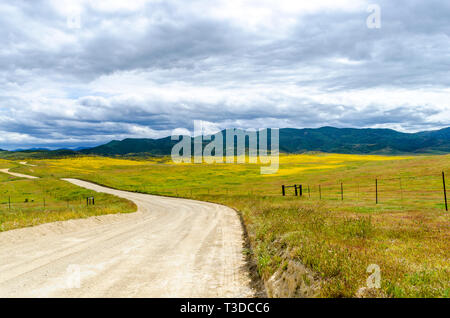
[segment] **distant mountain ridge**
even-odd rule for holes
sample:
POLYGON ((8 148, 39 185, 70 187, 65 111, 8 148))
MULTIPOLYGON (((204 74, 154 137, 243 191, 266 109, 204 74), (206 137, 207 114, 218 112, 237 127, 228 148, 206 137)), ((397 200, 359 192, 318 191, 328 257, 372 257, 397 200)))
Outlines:
MULTIPOLYGON (((450 153, 450 127, 439 130, 414 133, 403 133, 390 129, 366 129, 324 127, 315 129, 308 128, 304 129, 285 128, 280 130, 280 151, 287 153, 300 153, 312 151, 317 151, 335 153, 362 154, 442 153, 450 153)), ((100 146, 81 150, 80 153, 86 154, 109 155, 147 154, 152 155, 170 155, 172 147, 179 141, 174 141, 169 137, 158 139, 136 139, 130 138, 119 141, 115 140, 100 146)), ((224 136, 224 146, 226 141, 224 136)))
POLYGON ((121 141, 115 140, 111 141, 106 144, 91 148, 84 149, 79 151, 80 153, 87 154, 110 155, 124 155, 129 154, 148 153, 154 155, 167 155, 171 154, 171 148, 179 141, 172 141, 170 136, 165 138, 157 139, 140 139, 128 138, 121 141))
MULTIPOLYGON (((317 129, 307 128, 303 129, 285 128, 279 130, 279 140, 280 152, 289 153, 301 153, 315 151, 333 153, 360 154, 441 154, 450 153, 450 127, 438 130, 413 133, 404 133, 389 129, 369 129, 322 127, 317 129)), ((158 139, 140 138, 128 138, 120 141, 114 140, 102 145, 90 148, 80 147, 75 150, 67 149, 60 149, 52 151, 39 148, 24 150, 19 152, 5 151, 0 151, 0 158, 36 158, 63 157, 81 155, 126 156, 159 156, 170 155, 172 148, 179 141, 173 141, 170 136, 158 139)), ((223 142, 225 147, 226 143, 225 132, 223 142)), ((205 145, 210 141, 204 141, 205 145)))

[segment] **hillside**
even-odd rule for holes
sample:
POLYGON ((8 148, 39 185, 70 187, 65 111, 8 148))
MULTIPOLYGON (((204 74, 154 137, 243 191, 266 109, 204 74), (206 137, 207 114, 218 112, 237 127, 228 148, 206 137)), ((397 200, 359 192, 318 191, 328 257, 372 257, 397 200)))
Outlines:
POLYGON ((171 153, 172 146, 178 142, 172 141, 170 137, 166 137, 159 139, 134 139, 130 138, 120 141, 114 140, 106 144, 92 148, 84 149, 79 151, 80 153, 87 154, 110 155, 121 155, 137 153, 149 153, 153 155, 166 155, 171 153))
POLYGON ((32 159, 38 159, 59 158, 69 157, 71 156, 80 155, 80 153, 76 151, 65 149, 59 149, 57 150, 26 150, 12 151, 0 150, 0 158, 11 160, 32 159))
MULTIPOLYGON (((421 153, 440 154, 450 153, 450 127, 439 130, 414 133, 403 133, 389 129, 363 129, 323 127, 316 129, 300 129, 288 128, 280 129, 280 151, 286 153, 303 153, 311 151, 318 151, 332 153, 355 154, 417 154, 421 153)), ((114 140, 102 145, 91 148, 80 147, 75 150, 61 149, 52 151, 40 149, 33 149, 17 151, 0 151, 0 158, 10 159, 39 158, 56 158, 79 155, 122 156, 120 155, 137 156, 147 155, 152 156, 159 156, 170 155, 173 146, 178 141, 172 141, 170 136, 159 139, 142 139, 128 138, 120 141, 114 140)), ((226 141, 224 132, 223 142, 225 147, 226 141)), ((210 141, 204 141, 205 145, 210 141)))
POLYGON ((388 129, 356 129, 348 128, 340 129, 332 127, 324 127, 317 129, 280 129, 280 150, 290 153, 300 153, 308 151, 317 151, 356 154, 374 154, 381 153, 386 154, 409 153, 446 153, 450 152, 450 128, 446 128, 441 130, 415 133, 403 133, 388 129))
MULTIPOLYGON (((450 128, 434 131, 428 131, 416 133, 403 133, 388 129, 360 129, 346 128, 342 129, 331 127, 323 127, 316 129, 294 129, 290 128, 280 129, 280 151, 288 153, 302 153, 310 151, 318 151, 334 153, 365 154, 389 154, 412 153, 450 153, 450 128)), ((169 155, 176 141, 172 141, 170 137, 159 139, 125 139, 121 141, 116 140, 100 146, 79 151, 84 154, 115 155, 134 154, 145 153, 153 155, 169 155)), ((224 146, 227 141, 224 136, 224 146)))

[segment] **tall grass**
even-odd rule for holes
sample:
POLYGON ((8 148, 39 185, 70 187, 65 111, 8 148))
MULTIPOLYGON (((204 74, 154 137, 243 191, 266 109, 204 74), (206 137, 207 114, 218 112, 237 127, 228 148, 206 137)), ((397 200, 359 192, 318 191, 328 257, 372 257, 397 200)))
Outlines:
POLYGON ((110 195, 96 192, 81 188, 64 181, 57 180, 52 178, 34 179, 23 179, 0 173, 0 231, 4 231, 51 222, 115 213, 125 213, 135 211, 136 207, 133 202, 110 195), (96 204, 92 206, 86 206, 86 197, 94 195, 96 204))
POLYGON ((321 281, 320 295, 324 297, 354 297, 366 284, 368 264, 378 264, 381 269, 381 289, 374 291, 374 295, 394 297, 448 297, 450 288, 450 228, 449 215, 443 208, 443 194, 441 190, 441 170, 449 171, 450 156, 393 157, 319 154, 282 156, 279 174, 271 176, 261 176, 258 165, 239 164, 233 165, 218 164, 214 165, 191 164, 173 165, 168 161, 137 161, 92 157, 62 160, 33 161, 38 167, 19 167, 21 172, 26 173, 33 169, 36 175, 60 177, 78 177, 121 189, 149 193, 185 197, 216 202, 231 206, 242 213, 257 264, 259 273, 266 281, 290 260, 297 260, 313 270, 321 281), (310 192, 301 198, 292 196, 281 197, 281 184, 303 184, 305 188, 310 187, 310 192), (375 203, 375 178, 380 180, 379 204, 375 203), (344 183, 344 200, 340 201, 340 182, 344 183), (322 186, 322 200, 319 200, 318 184, 322 186), (399 177, 403 180, 401 191, 399 177))

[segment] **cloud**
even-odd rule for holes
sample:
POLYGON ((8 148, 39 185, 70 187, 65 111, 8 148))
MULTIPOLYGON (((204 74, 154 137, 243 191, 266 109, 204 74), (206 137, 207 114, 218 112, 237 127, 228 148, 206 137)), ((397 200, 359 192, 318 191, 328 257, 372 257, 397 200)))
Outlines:
POLYGON ((194 120, 208 121, 221 128, 314 127, 329 125, 341 127, 385 127, 408 131, 440 128, 450 125, 450 27, 448 20, 450 5, 441 1, 377 1, 381 8, 382 28, 377 30, 366 27, 368 1, 333 1, 325 0, 309 2, 246 0, 194 1, 51 1, 38 0, 32 1, 0 2, 0 43, 0 149, 46 145, 50 147, 92 145, 127 137, 160 137, 168 135, 172 129, 192 130, 194 120), (79 29, 68 23, 73 16, 79 16, 79 29))

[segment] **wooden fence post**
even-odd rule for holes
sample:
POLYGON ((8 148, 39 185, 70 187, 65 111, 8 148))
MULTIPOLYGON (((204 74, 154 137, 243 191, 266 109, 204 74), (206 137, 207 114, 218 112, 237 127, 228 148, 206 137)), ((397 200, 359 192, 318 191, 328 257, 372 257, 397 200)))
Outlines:
POLYGON ((322 199, 321 190, 321 185, 319 185, 319 199, 321 200, 322 199))
POLYGON ((341 181, 341 200, 342 202, 344 198, 343 195, 343 184, 341 181))
POLYGON ((299 185, 299 195, 302 196, 303 196, 303 189, 302 185, 299 185))
POLYGON ((376 178, 375 182, 376 180, 376 204, 378 204, 378 182, 376 178))
POLYGON ((400 176, 399 180, 400 186, 401 198, 402 206, 403 204, 403 193, 402 180, 400 176))
POLYGON ((310 192, 310 187, 308 184, 308 197, 310 198, 311 197, 310 192))
POLYGON ((298 196, 298 191, 296 183, 294 186, 295 192, 295 196, 298 196))
POLYGON ((445 208, 447 212, 448 210, 447 198, 446 191, 445 176, 444 170, 443 172, 442 170, 443 186, 444 196, 445 204, 445 208))
POLYGON ((282 185, 282 195, 285 196, 285 185, 282 185))
POLYGON ((89 206, 90 204, 95 205, 95 198, 93 197, 86 197, 86 205, 89 206))

